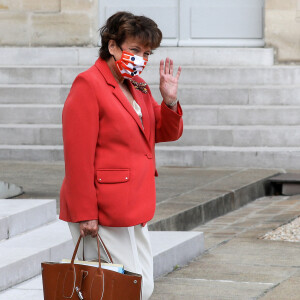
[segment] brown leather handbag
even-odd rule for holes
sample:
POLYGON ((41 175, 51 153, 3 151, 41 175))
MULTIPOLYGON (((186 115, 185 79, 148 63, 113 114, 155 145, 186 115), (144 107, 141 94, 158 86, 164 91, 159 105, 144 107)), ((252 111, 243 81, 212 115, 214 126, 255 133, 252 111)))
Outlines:
POLYGON ((91 266, 80 264, 74 264, 75 257, 80 243, 81 237, 80 235, 77 243, 70 263, 50 262, 41 262, 42 272, 43 289, 44 295, 44 300, 65 300, 69 299, 74 300, 140 300, 141 296, 141 290, 142 276, 139 274, 130 272, 125 270, 124 274, 109 270, 101 267, 100 250, 99 239, 112 262, 111 257, 101 238, 98 233, 97 243, 98 251, 98 258, 99 266, 91 266))

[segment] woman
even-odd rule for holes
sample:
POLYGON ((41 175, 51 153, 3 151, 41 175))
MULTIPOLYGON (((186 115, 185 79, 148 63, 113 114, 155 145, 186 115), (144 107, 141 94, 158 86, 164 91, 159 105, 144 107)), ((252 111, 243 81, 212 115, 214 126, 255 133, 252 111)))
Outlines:
MULTIPOLYGON (((155 143, 177 140, 182 134, 183 126, 181 108, 177 98, 177 90, 181 67, 173 76, 173 61, 168 58, 160 62, 160 90, 163 100, 160 106, 153 98, 148 85, 138 76, 144 68, 152 51, 160 45, 162 35, 155 22, 148 18, 125 12, 118 12, 109 18, 101 30, 102 43, 98 58, 93 66, 76 77, 64 105, 62 116, 65 168, 65 174, 60 193, 60 219, 68 222, 75 244, 80 234, 85 238, 78 251, 78 258, 89 260, 97 259, 97 244, 94 238, 99 233, 111 254, 114 262, 123 264, 126 270, 142 274, 142 300, 149 299, 153 291, 153 260, 147 224, 153 217, 155 210, 155 177, 157 173, 155 166, 155 143)), ((107 260, 103 250, 103 259, 107 260)))

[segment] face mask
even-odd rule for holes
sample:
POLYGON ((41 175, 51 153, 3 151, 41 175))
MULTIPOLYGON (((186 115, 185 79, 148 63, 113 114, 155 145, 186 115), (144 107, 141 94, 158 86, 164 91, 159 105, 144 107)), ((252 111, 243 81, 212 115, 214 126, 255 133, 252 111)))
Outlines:
POLYGON ((116 65, 120 72, 123 77, 129 79, 140 74, 142 74, 141 73, 145 67, 148 61, 148 60, 143 57, 135 55, 133 53, 125 51, 122 51, 122 55, 120 60, 116 61, 115 60, 116 65))

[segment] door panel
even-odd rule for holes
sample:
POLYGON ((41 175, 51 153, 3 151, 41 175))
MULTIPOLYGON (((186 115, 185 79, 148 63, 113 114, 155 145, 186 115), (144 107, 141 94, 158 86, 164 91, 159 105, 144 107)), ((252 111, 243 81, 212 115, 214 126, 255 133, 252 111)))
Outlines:
POLYGON ((149 1, 133 0, 99 0, 99 22, 101 27, 107 18, 116 12, 122 10, 129 11, 135 14, 148 16, 156 22, 163 33, 163 37, 162 46, 264 46, 264 0, 153 0, 149 1))

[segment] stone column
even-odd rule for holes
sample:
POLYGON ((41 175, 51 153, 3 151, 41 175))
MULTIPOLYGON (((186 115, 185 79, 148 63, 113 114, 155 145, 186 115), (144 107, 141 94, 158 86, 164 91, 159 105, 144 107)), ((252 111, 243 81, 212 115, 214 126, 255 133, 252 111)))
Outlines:
POLYGON ((265 25, 265 39, 267 46, 276 48, 277 53, 277 58, 279 62, 300 62, 300 0, 266 0, 265 25))

